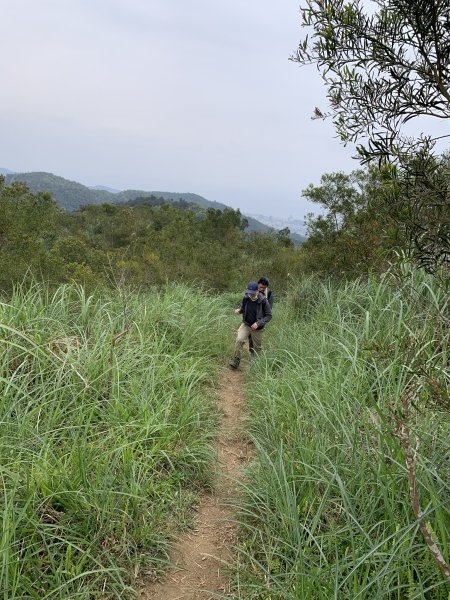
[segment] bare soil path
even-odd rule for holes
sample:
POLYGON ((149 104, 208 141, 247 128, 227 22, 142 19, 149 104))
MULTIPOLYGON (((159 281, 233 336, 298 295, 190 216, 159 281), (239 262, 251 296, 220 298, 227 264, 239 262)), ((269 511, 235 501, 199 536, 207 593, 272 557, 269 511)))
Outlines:
POLYGON ((216 486, 212 492, 202 497, 199 506, 194 530, 181 535, 172 552, 172 561, 175 566, 161 581, 147 584, 141 593, 140 600, 209 600, 226 597, 228 590, 228 578, 224 569, 232 558, 231 550, 235 534, 235 524, 233 520, 233 508, 228 505, 230 499, 238 495, 236 480, 242 477, 242 469, 251 457, 251 448, 244 438, 242 425, 244 405, 243 391, 243 378, 241 372, 226 371, 222 374, 218 394, 219 406, 223 414, 217 444, 218 461, 216 486))

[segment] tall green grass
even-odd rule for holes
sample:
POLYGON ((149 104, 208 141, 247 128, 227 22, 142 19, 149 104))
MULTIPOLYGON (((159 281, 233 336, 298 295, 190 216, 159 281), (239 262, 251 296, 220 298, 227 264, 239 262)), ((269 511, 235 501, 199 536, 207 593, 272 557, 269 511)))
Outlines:
POLYGON ((448 563, 449 557, 449 430, 448 407, 450 382, 448 320, 448 295, 425 275, 404 270, 401 287, 391 279, 335 285, 309 279, 298 285, 287 300, 274 306, 275 320, 268 328, 265 355, 253 362, 248 382, 249 432, 258 452, 245 486, 245 499, 240 513, 241 531, 235 597, 271 600, 449 599, 449 587, 426 546, 411 508, 404 452, 395 433, 397 420, 403 418, 402 397, 414 386, 416 392, 411 415, 412 444, 419 440, 417 475, 422 511, 448 563))
POLYGON ((38 286, 28 290, 17 288, 10 299, 0 304, 0 501, 2 528, 0 543, 0 598, 9 599, 126 598, 132 596, 137 578, 145 572, 159 572, 167 562, 169 542, 178 529, 188 524, 196 492, 210 484, 211 444, 216 422, 211 387, 217 372, 217 357, 222 356, 227 345, 222 299, 207 297, 200 291, 177 285, 152 294, 135 294, 129 297, 86 295, 82 287, 64 286, 53 293, 38 286), (126 329, 130 329, 112 344, 113 337, 126 329))

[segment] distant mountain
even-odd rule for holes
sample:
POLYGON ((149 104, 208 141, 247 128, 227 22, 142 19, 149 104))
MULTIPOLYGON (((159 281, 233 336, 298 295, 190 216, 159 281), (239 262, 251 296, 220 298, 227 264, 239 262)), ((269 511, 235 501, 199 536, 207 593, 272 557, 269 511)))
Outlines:
POLYGON ((279 230, 289 228, 292 241, 297 245, 300 245, 306 241, 306 227, 304 221, 290 217, 284 218, 268 216, 257 214, 253 214, 251 215, 244 215, 248 218, 250 217, 274 230, 279 230))
POLYGON ((122 190, 118 190, 113 188, 111 188, 107 186, 97 185, 95 186, 89 186, 89 189, 96 190, 100 190, 109 192, 115 194, 120 192, 122 190))
POLYGON ((81 205, 108 203, 114 204, 125 203, 138 197, 142 198, 153 196, 162 197, 167 200, 183 200, 194 203, 206 208, 216 208, 221 210, 225 209, 226 205, 211 201, 192 193, 179 193, 155 191, 133 190, 116 191, 112 192, 105 189, 105 186, 88 187, 76 182, 45 172, 30 172, 28 173, 11 173, 6 176, 7 183, 18 181, 25 183, 31 192, 48 191, 63 208, 69 211, 77 210, 81 205))
POLYGON ((116 201, 111 198, 117 197, 108 192, 100 190, 92 190, 82 184, 45 172, 32 172, 28 173, 17 173, 6 175, 6 182, 11 183, 15 181, 20 181, 27 185, 31 192, 36 193, 40 191, 45 191, 50 192, 56 201, 65 209, 69 211, 77 210, 81 205, 90 204, 113 203, 116 201))
POLYGON ((293 233, 305 236, 306 232, 305 219, 296 219, 292 217, 279 217, 269 216, 258 214, 250 214, 249 216, 277 230, 283 229, 287 227, 293 233))
POLYGON ((6 168, 0 167, 0 175, 5 175, 5 176, 10 174, 14 174, 15 172, 10 170, 6 168))
MULTIPOLYGON (((104 186, 87 187, 77 182, 68 180, 62 177, 45 172, 16 173, 9 171, 6 175, 6 182, 11 183, 15 181, 24 182, 33 194, 40 191, 48 191, 63 209, 73 212, 83 205, 107 203, 111 204, 126 203, 135 199, 154 196, 170 201, 178 201, 183 200, 189 203, 198 205, 204 208, 212 208, 222 210, 228 207, 224 204, 209 200, 199 195, 192 193, 182 193, 155 191, 131 190, 118 191, 104 186)), ((248 224, 248 231, 268 232, 274 229, 251 217, 246 217, 248 224)), ((292 238, 295 243, 300 243, 305 240, 293 233, 292 238)))
POLYGON ((138 197, 142 198, 152 196, 161 197, 167 200, 173 200, 175 201, 184 200, 190 203, 199 205, 205 208, 213 208, 223 210, 228 207, 224 204, 219 203, 214 201, 210 201, 199 195, 192 193, 181 193, 175 192, 153 191, 130 190, 126 190, 114 195, 118 202, 127 202, 138 197))
POLYGON ((160 192, 140 190, 108 191, 103 185, 90 188, 75 181, 71 181, 50 173, 33 172, 31 173, 11 173, 6 176, 6 182, 20 181, 26 184, 33 193, 40 192, 50 192, 59 205, 68 211, 76 210, 85 204, 116 204, 125 203, 136 198, 155 196, 161 197, 167 200, 184 200, 208 208, 218 208, 222 211, 226 206, 217 202, 212 202, 196 194, 187 193, 183 194, 172 192, 160 192))

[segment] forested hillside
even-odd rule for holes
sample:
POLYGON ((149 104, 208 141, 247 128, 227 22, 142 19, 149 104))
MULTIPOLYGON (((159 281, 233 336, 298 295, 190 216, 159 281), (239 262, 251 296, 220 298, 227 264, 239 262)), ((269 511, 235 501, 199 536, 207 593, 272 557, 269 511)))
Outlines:
POLYGON ((223 210, 226 206, 216 202, 209 201, 199 195, 191 193, 182 194, 178 193, 137 190, 127 190, 115 192, 110 192, 104 189, 95 189, 50 173, 43 172, 15 173, 11 172, 5 176, 7 184, 17 181, 24 183, 33 193, 42 192, 49 192, 61 207, 67 210, 72 211, 84 205, 107 203, 113 204, 118 203, 125 203, 138 197, 145 197, 156 196, 168 200, 178 201, 182 199, 188 202, 197 204, 204 207, 216 208, 223 210))
MULTIPOLYGON (((20 182, 26 185, 32 193, 45 192, 50 193, 55 201, 64 209, 68 211, 74 211, 85 205, 109 203, 107 204, 122 204, 134 201, 138 198, 152 198, 156 197, 162 199, 168 203, 172 203, 182 201, 205 208, 224 210, 228 207, 224 204, 209 200, 195 193, 184 193, 157 191, 129 190, 114 192, 108 191, 103 186, 88 187, 81 184, 50 173, 42 172, 17 173, 4 169, 3 173, 6 177, 6 183, 20 182)), ((251 217, 247 217, 247 231, 269 232, 271 228, 251 217)), ((304 239, 301 235, 292 234, 293 242, 301 243, 304 239)))
POLYGON ((271 233, 247 232, 246 222, 236 210, 203 209, 185 202, 163 203, 158 198, 138 200, 126 205, 108 204, 88 205, 69 213, 61 210, 49 193, 31 193, 20 181, 7 186, 0 180, 0 229, 2 233, 2 252, 0 258, 0 290, 9 291, 15 282, 41 280, 53 285, 66 282, 83 283, 89 290, 100 285, 111 286, 118 280, 134 287, 159 285, 169 281, 180 281, 201 283, 211 290, 241 289, 243 281, 255 276, 255 272, 273 272, 274 283, 283 289, 289 274, 292 278, 299 269, 298 254, 286 232, 271 233))
POLYGON ((93 190, 79 183, 45 172, 31 172, 29 173, 16 173, 6 175, 6 183, 20 182, 26 185, 32 193, 45 192, 50 193, 56 202, 64 209, 72 212, 81 206, 89 204, 116 203, 115 195, 103 190, 93 190))

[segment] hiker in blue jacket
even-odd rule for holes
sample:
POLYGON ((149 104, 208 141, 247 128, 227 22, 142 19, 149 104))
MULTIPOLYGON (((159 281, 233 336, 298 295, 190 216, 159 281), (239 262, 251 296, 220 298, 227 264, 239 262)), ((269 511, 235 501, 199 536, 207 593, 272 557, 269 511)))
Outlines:
POLYGON ((228 365, 233 369, 237 369, 239 366, 245 341, 251 339, 253 346, 253 354, 261 351, 262 337, 265 325, 272 319, 272 313, 270 304, 265 295, 259 292, 258 283, 252 280, 248 285, 240 308, 235 310, 235 314, 242 315, 243 321, 238 330, 235 348, 234 358, 228 365))

